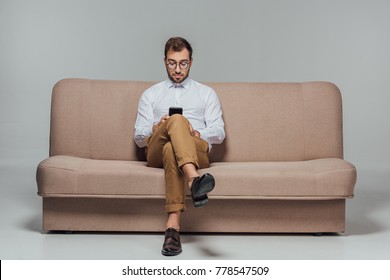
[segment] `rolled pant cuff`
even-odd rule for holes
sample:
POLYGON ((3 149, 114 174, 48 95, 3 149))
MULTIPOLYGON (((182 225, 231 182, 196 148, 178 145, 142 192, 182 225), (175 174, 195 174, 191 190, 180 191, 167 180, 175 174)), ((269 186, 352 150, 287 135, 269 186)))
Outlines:
POLYGON ((167 214, 168 213, 181 211, 185 211, 187 209, 185 204, 170 204, 165 206, 167 214))
POLYGON ((181 171, 181 168, 186 164, 193 164, 197 170, 198 168, 199 170, 199 165, 198 161, 193 159, 194 160, 182 160, 178 161, 178 166, 181 171))

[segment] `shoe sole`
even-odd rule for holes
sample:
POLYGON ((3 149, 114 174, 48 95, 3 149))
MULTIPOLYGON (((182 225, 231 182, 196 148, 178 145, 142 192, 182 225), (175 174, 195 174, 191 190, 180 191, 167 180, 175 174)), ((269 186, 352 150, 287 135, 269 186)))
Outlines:
POLYGON ((196 208, 199 208, 204 206, 208 203, 208 199, 207 195, 203 198, 198 200, 194 200, 193 203, 196 208))
POLYGON ((207 194, 213 190, 215 186, 215 181, 213 177, 209 175, 205 175, 202 179, 200 187, 201 188, 197 191, 199 192, 198 196, 193 198, 193 202, 194 206, 198 208, 203 206, 207 204, 208 202, 208 198, 207 194))
POLYGON ((182 253, 182 250, 178 251, 179 252, 175 252, 165 251, 163 250, 161 251, 162 255, 167 256, 176 256, 182 253))

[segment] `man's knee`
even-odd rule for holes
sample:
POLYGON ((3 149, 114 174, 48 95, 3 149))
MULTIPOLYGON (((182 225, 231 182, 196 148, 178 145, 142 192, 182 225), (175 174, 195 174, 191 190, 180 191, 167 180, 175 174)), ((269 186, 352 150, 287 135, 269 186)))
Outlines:
POLYGON ((171 116, 170 116, 169 120, 180 120, 185 121, 187 120, 183 115, 179 114, 175 114, 171 116))
POLYGON ((177 125, 175 124, 184 125, 186 127, 190 126, 189 125, 189 123, 187 119, 182 115, 178 114, 173 114, 168 120, 167 126, 172 125, 177 125))

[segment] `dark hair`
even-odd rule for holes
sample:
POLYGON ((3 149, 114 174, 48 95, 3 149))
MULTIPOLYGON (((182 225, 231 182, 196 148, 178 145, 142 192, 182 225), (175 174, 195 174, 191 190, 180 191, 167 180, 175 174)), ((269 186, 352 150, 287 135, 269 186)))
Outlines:
POLYGON ((190 59, 192 59, 192 48, 189 42, 185 39, 181 37, 172 37, 166 42, 164 54, 166 59, 167 53, 167 52, 171 50, 177 52, 179 52, 183 50, 183 49, 187 49, 189 52, 190 59))

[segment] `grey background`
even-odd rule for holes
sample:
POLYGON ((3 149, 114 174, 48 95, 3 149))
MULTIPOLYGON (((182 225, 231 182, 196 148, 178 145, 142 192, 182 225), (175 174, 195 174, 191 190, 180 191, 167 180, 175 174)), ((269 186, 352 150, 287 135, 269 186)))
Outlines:
POLYGON ((1 102, 0 125, 2 157, 23 157, 33 155, 38 159, 48 154, 49 112, 51 88, 61 78, 76 77, 99 79, 149 80, 158 81, 166 77, 163 61, 163 46, 168 37, 179 35, 185 37, 192 43, 195 52, 192 78, 201 81, 303 81, 324 80, 336 83, 342 91, 344 103, 345 137, 345 158, 358 165, 389 165, 390 151, 387 147, 390 140, 390 78, 390 1, 318 1, 312 0, 286 1, 234 1, 230 0, 202 1, 118 1, 59 0, 15 1, 0 0, 0 84, 1 102))
MULTIPOLYGON (((77 0, 0 0, 0 200, 2 245, 8 246, 3 256, 12 258, 60 256, 40 254, 24 255, 23 251, 11 251, 12 244, 25 238, 23 230, 32 231, 35 235, 40 229, 40 198, 36 196, 35 171, 37 164, 48 155, 51 88, 58 80, 71 77, 99 79, 159 81, 166 78, 163 62, 163 46, 170 36, 184 36, 194 47, 194 62, 191 72, 191 77, 198 81, 265 82, 331 81, 340 87, 343 98, 345 159, 355 164, 358 170, 358 180, 355 199, 349 201, 350 229, 352 233, 367 234, 386 231, 390 226, 368 218, 377 208, 385 218, 389 213, 387 206, 390 163, 390 78, 390 0, 362 1, 270 0, 223 0, 205 1, 152 0, 138 1, 113 0, 107 1, 77 0), (24 238, 15 239, 18 231, 24 238)), ((377 256, 374 250, 368 258, 377 256)))

